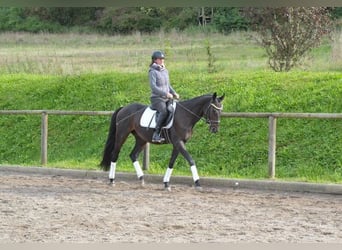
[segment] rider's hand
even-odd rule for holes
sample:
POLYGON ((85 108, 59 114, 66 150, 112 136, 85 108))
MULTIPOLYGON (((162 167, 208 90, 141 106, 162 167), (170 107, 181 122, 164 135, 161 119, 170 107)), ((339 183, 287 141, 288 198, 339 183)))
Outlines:
POLYGON ((175 99, 179 99, 179 95, 176 93, 173 95, 175 99))
POLYGON ((165 96, 169 99, 173 99, 173 95, 171 93, 167 93, 167 96, 165 96))

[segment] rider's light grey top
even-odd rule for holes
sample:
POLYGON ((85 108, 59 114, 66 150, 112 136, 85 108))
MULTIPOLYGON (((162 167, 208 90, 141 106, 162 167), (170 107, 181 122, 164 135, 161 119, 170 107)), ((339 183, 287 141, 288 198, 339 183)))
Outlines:
POLYGON ((172 87, 170 83, 168 70, 164 67, 155 63, 154 63, 150 66, 149 73, 149 78, 151 90, 151 98, 158 98, 167 99, 167 93, 175 94, 176 93, 174 89, 172 87))

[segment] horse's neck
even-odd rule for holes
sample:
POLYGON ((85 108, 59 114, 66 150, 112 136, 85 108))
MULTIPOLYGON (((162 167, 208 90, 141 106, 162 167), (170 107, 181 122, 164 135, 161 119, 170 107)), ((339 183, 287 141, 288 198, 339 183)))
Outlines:
POLYGON ((185 101, 183 104, 186 108, 189 113, 192 113, 192 115, 196 123, 204 114, 204 110, 205 106, 209 101, 209 98, 211 97, 202 96, 191 100, 185 101))

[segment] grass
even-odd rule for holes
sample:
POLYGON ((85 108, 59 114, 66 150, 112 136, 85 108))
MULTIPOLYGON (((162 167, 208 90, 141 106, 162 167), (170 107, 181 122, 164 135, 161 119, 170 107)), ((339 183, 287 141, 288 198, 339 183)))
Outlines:
MULTIPOLYGON (((184 70, 184 72, 199 73, 207 69, 208 60, 206 50, 207 42, 211 43, 211 51, 215 59, 215 66, 218 71, 240 71, 269 70, 266 63, 266 55, 263 49, 256 45, 249 33, 236 33, 231 35, 213 34, 208 35, 201 33, 188 34, 176 32, 166 33, 161 32, 153 35, 145 35, 138 33, 128 36, 83 35, 73 34, 50 34, 4 33, 0 33, 0 45, 2 49, 0 60, 0 73, 4 74, 21 73, 59 75, 78 75, 86 73, 104 73, 114 71, 132 73, 144 72, 150 61, 150 55, 154 49, 164 49, 167 53, 167 63, 170 70, 184 70)), ((330 58, 325 58, 320 64, 324 65, 324 69, 328 70, 336 66, 336 62, 331 62, 330 58)), ((316 67, 321 70, 321 66, 316 67)))
MULTIPOLYGON (((138 33, 132 36, 67 35, 11 33, 0 34, 2 50, 0 61, 0 109, 100 110, 113 110, 120 106, 134 102, 149 103, 149 87, 147 77, 147 68, 152 50, 158 48, 168 51, 167 63, 173 85, 184 99, 212 92, 225 93, 224 112, 309 112, 342 113, 342 70, 336 66, 340 62, 337 58, 334 66, 328 62, 337 45, 324 44, 311 53, 313 60, 307 65, 288 73, 276 73, 267 69, 265 53, 254 44, 248 33, 238 33, 227 36, 216 34, 210 36, 211 51, 215 59, 215 73, 209 74, 207 68, 206 35, 200 34, 173 33, 165 34, 161 32, 154 35, 143 35, 138 33)), ((195 160, 201 176, 267 179, 268 119, 247 119, 227 118, 221 120, 221 131, 217 134, 209 134, 207 125, 201 122, 196 125, 193 137, 186 145, 195 160)), ((342 183, 342 120, 277 119, 277 158, 276 175, 278 179, 342 183)), ((64 116, 49 115, 48 166, 66 168, 97 169, 108 131, 110 117, 64 116)), ((0 164, 40 165, 40 116, 10 116, 0 115, 0 164)), ((171 145, 159 146, 151 145, 150 173, 164 174, 171 152, 171 145)), ((133 144, 133 138, 129 138, 122 150, 118 165, 118 171, 134 171, 128 156, 133 144)), ((174 174, 190 175, 189 168, 183 157, 178 157, 174 174)))

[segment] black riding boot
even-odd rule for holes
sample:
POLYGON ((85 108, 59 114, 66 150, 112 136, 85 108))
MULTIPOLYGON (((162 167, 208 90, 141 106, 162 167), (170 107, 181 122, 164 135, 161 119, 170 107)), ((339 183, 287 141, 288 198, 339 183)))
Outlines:
POLYGON ((160 143, 165 141, 165 138, 161 137, 161 130, 163 123, 167 116, 167 113, 166 115, 162 114, 160 114, 157 116, 156 127, 153 134, 152 138, 152 142, 155 142, 160 143))

